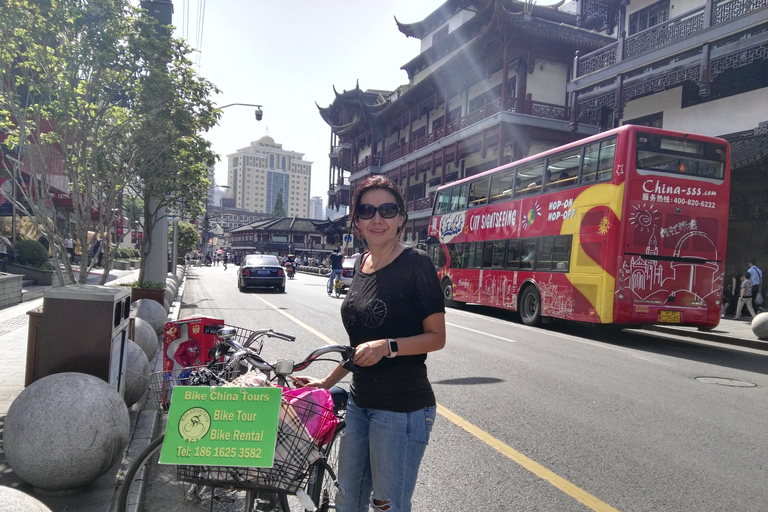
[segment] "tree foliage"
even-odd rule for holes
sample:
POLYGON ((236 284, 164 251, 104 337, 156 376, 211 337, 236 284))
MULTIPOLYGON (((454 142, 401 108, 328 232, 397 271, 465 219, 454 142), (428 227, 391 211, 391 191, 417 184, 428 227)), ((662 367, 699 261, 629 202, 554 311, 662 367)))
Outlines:
MULTIPOLYGON (((24 214, 33 217, 40 231, 56 249, 52 254, 66 254, 56 218, 70 213, 82 246, 90 246, 89 234, 111 233, 126 188, 141 197, 160 197, 159 206, 191 215, 199 213, 208 185, 208 170, 217 157, 201 134, 215 124, 219 114, 209 98, 217 89, 209 82, 195 75, 187 56, 191 51, 182 41, 156 35, 153 21, 123 0, 91 0, 87 2, 64 0, 4 0, 0 13, 0 150, 6 175, 17 182, 20 198, 10 198, 24 214), (61 212, 51 193, 60 193, 72 203, 61 212)), ((166 222, 148 209, 145 201, 145 234, 155 222, 166 222)), ((86 258, 80 262, 80 283, 87 278, 86 258)), ((146 238, 141 250, 146 254, 152 242, 146 238)), ((63 257, 69 276, 73 278, 68 259, 63 257)), ((110 247, 107 243, 105 257, 110 262, 110 247)))
POLYGON ((282 218, 286 216, 283 197, 283 191, 284 190, 280 189, 275 200, 270 217, 273 218, 282 218))
POLYGON ((195 249, 200 242, 201 238, 196 227, 192 224, 185 222, 178 222, 178 229, 177 241, 178 245, 178 254, 183 255, 195 249))

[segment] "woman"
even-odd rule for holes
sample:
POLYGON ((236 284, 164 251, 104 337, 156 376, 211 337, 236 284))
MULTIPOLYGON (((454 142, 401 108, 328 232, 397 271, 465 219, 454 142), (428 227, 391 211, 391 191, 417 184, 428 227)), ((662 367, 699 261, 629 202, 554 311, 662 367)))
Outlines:
POLYGON ((748 270, 741 278, 741 283, 740 292, 735 318, 738 321, 741 317, 741 312, 744 305, 746 305, 753 319, 756 315, 752 303, 752 284, 750 279, 751 275, 748 270))
MULTIPOLYGON (((419 467, 435 419, 436 401, 427 376, 425 361, 428 352, 442 349, 445 343, 444 303, 438 278, 430 258, 422 251, 405 246, 398 240, 407 219, 404 200, 397 186, 387 178, 378 175, 367 178, 355 194, 352 224, 367 245, 368 252, 357 259, 354 278, 341 307, 342 319, 355 352, 354 363, 367 369, 365 375, 353 374, 346 416, 346 428, 340 442, 338 485, 335 504, 337 512, 368 512, 370 503, 376 511, 407 512, 411 510, 411 499, 415 486, 419 467)), ((327 388, 337 384, 348 372, 338 365, 324 380, 298 376, 299 384, 327 388)))

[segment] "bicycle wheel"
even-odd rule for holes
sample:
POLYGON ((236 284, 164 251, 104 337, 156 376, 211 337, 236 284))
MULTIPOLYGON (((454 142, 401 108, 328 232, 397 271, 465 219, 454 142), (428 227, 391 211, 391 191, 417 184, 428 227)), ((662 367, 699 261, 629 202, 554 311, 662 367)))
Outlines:
POLYGON ((127 473, 121 489, 118 504, 118 512, 207 511, 242 510, 245 498, 221 489, 178 481, 176 466, 158 463, 164 437, 164 435, 152 441, 136 459, 127 473))
POLYGON ((323 448, 324 458, 314 463, 310 469, 309 480, 307 488, 307 493, 315 504, 318 512, 322 512, 335 511, 335 488, 336 472, 338 468, 338 459, 339 443, 338 439, 343 427, 337 429, 329 443, 323 448))

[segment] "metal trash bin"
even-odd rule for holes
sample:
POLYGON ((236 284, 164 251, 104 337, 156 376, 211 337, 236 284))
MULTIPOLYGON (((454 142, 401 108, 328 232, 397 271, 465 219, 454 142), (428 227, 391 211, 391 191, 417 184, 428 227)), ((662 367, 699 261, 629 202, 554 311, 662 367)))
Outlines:
POLYGON ((76 285, 45 290, 42 312, 34 340, 29 340, 25 385, 52 374, 66 372, 79 372, 95 376, 104 380, 122 396, 124 392, 126 359, 125 354, 129 331, 131 296, 131 289, 127 287, 111 287, 95 285, 76 285))

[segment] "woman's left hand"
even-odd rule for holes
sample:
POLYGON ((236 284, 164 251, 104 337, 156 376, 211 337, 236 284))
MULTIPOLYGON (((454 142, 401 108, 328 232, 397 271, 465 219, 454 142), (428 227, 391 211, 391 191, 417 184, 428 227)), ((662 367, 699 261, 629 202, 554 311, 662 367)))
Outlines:
POLYGON ((386 340, 374 340, 376 341, 366 342, 357 346, 353 360, 353 363, 359 366, 364 367, 371 366, 375 364, 390 352, 386 340))

